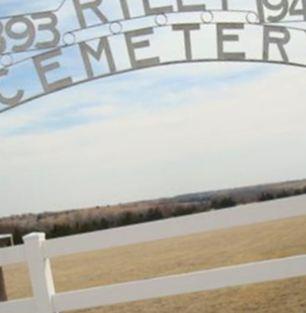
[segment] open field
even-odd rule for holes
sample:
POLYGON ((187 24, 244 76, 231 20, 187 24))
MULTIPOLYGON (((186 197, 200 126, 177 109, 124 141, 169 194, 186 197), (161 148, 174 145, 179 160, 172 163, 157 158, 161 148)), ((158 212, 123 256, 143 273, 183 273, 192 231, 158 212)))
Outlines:
MULTIPOLYGON (((191 236, 120 248, 66 257, 52 260, 56 286, 57 291, 64 291, 140 279, 206 269, 248 262, 289 256, 306 253, 306 217, 301 217, 257 225, 199 234, 191 236)), ((233 313, 257 312, 270 313, 301 313, 306 312, 306 277, 295 279, 270 283, 174 297, 121 305, 87 311, 93 313, 135 313, 139 312, 160 313, 186 312, 191 313, 207 312, 212 313, 220 312, 233 313)), ((10 299, 23 297, 31 295, 30 287, 25 266, 19 265, 5 268, 5 272, 10 299)))

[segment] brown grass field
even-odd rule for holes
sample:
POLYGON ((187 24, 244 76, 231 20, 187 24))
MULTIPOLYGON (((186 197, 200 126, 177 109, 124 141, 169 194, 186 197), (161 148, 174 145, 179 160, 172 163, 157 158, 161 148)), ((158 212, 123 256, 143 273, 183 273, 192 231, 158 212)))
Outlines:
MULTIPOLYGON (((55 277, 56 288, 58 292, 141 279, 200 270, 261 260, 306 254, 306 217, 302 217, 250 226, 199 234, 191 236, 120 248, 112 249, 79 255, 75 255, 52 260, 52 265, 55 277)), ((175 313, 179 312, 194 313, 247 313, 251 312, 270 313, 301 313, 306 312, 306 276, 300 278, 282 281, 187 295, 119 305, 85 311, 92 313, 175 313)), ((5 268, 5 276, 10 299, 20 298, 32 295, 26 268, 22 265, 16 265, 5 268)))

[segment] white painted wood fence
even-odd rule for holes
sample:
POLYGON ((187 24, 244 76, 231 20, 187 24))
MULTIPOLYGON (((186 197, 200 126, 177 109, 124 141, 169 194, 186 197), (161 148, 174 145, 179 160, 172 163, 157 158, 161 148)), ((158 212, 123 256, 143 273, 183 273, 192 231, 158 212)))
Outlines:
POLYGON ((214 269, 165 277, 150 279, 62 293, 56 293, 54 286, 50 263, 50 258, 71 254, 122 246, 193 234, 201 232, 222 229, 243 225, 247 225, 306 215, 306 196, 292 198, 252 205, 240 206, 230 209, 181 217, 160 221, 113 229, 57 239, 45 240, 45 234, 35 233, 24 237, 24 245, 0 249, 0 266, 24 262, 28 264, 34 298, 0 303, 0 313, 57 313, 73 310, 84 309, 114 304, 162 297, 243 285, 284 279, 302 276, 306 276, 306 255, 297 256, 214 269))

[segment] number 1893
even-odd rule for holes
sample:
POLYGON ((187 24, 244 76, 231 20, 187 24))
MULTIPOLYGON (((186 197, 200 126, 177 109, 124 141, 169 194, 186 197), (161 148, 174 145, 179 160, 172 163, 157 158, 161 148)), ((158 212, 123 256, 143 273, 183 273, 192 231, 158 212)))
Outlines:
POLYGON ((47 49, 58 45, 60 38, 60 33, 57 28, 58 20, 55 14, 51 12, 45 12, 33 14, 29 17, 25 16, 16 16, 4 22, 0 22, 0 54, 7 52, 17 53, 26 51, 31 48, 38 49, 47 49), (36 37, 39 32, 41 37, 46 39, 39 41, 36 37))

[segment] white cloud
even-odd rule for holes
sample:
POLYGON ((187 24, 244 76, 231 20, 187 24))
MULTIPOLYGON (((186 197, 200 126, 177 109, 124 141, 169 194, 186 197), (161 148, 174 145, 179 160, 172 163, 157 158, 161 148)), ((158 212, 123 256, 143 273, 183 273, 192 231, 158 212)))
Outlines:
MULTIPOLYGON (((129 92, 119 96, 113 95, 113 104, 107 109, 97 106, 88 109, 88 115, 100 114, 111 114, 113 119, 98 118, 85 125, 49 132, 38 133, 1 138, 0 153, 1 158, 0 171, 0 181, 1 213, 18 212, 29 210, 39 211, 53 209, 70 208, 96 204, 155 197, 193 191, 267 181, 271 181, 305 176, 304 163, 306 154, 305 131, 305 120, 306 112, 303 81, 306 76, 302 70, 284 68, 259 79, 239 84, 229 85, 225 82, 212 90, 208 87, 197 83, 187 89, 182 85, 173 96, 173 91, 157 90, 155 98, 150 100, 149 106, 144 103, 135 107, 133 101, 129 99, 129 92), (112 112, 120 106, 132 106, 134 109, 117 115, 112 112), (160 100, 164 105, 160 107, 160 100)), ((150 84, 139 87, 139 92, 150 93, 150 84)), ((61 98, 62 103, 73 107, 72 98, 61 98)), ((131 81, 127 75, 125 82, 137 88, 137 81, 131 81)), ((97 93, 90 96, 96 101, 101 96, 97 93)), ((184 70, 188 76, 188 67, 184 67, 184 70)))
POLYGON ((293 178, 306 176, 305 165, 306 150, 305 129, 306 110, 304 90, 305 72, 301 69, 230 64, 197 64, 146 70, 83 85, 43 98, 0 116, 0 215, 28 211, 39 211, 70 208, 113 202, 164 196, 187 192, 293 178))

